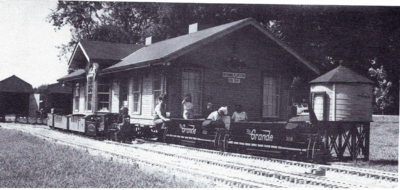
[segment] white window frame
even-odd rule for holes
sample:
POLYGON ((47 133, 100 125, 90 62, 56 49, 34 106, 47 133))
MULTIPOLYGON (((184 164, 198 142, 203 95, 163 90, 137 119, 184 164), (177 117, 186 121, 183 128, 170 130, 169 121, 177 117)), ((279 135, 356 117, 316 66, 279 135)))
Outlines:
POLYGON ((77 112, 79 112, 80 95, 80 84, 78 83, 76 83, 74 91, 74 102, 75 100, 74 110, 77 112))
POLYGON ((106 112, 110 112, 111 108, 111 96, 110 98, 111 92, 111 85, 108 81, 104 81, 98 80, 97 89, 97 111, 103 111, 100 109, 102 109, 100 105, 103 104, 108 104, 108 111, 106 112), (107 95, 108 97, 108 101, 100 101, 100 95, 107 95), (101 87, 102 86, 108 86, 108 92, 106 92, 100 91, 101 87))
POLYGON ((136 75, 132 77, 132 91, 131 89, 132 95, 132 109, 131 113, 136 115, 140 115, 141 113, 142 89, 142 75, 141 75, 137 73, 136 75), (137 109, 137 111, 135 111, 135 94, 138 94, 137 109), (135 85, 138 85, 137 91, 135 91, 135 85))
POLYGON ((123 106, 123 104, 125 98, 128 104, 126 105, 129 105, 129 79, 127 78, 122 78, 119 83, 119 108, 120 110, 123 106), (123 92, 123 88, 125 85, 125 90, 127 91, 123 92), (122 96, 126 95, 125 96, 125 97, 122 96))
POLYGON ((85 98, 86 96, 86 101, 84 102, 86 102, 85 106, 87 111, 91 111, 93 110, 93 106, 92 104, 93 100, 94 86, 94 77, 92 76, 88 76, 87 79, 86 94, 85 98), (89 87, 91 87, 91 91, 89 94, 89 87), (90 94, 90 99, 89 97, 90 94), (91 85, 90 83, 91 81, 91 85))

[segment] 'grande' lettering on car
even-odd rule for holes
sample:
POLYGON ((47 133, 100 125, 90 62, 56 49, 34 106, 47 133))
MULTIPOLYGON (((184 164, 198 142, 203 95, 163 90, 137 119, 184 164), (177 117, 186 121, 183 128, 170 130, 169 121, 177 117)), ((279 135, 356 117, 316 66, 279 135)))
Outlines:
POLYGON ((270 130, 261 130, 267 133, 259 134, 258 135, 256 129, 252 129, 254 130, 251 130, 250 134, 249 134, 251 138, 251 140, 266 141, 273 141, 273 135, 269 134, 271 133, 270 130))
POLYGON ((195 125, 188 125, 188 127, 187 129, 185 124, 179 124, 181 129, 182 129, 182 133, 195 134, 196 134, 196 130, 195 125), (192 128, 189 128, 190 127, 192 128))

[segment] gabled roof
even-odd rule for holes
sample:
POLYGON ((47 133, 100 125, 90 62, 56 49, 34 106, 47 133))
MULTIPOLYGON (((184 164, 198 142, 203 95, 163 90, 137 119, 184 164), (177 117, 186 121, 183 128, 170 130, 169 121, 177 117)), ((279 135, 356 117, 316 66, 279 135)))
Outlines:
POLYGON ((73 59, 74 59, 76 55, 81 54, 83 54, 87 61, 94 60, 116 60, 118 61, 129 55, 144 46, 143 45, 129 44, 116 43, 96 41, 80 40, 78 44, 76 45, 72 55, 69 61, 70 65, 73 59))
POLYGON ((33 93, 33 89, 31 85, 18 77, 14 75, 12 75, 12 76, 1 81, 0 82, 0 92, 7 92, 24 93, 33 93))
POLYGON ((79 69, 77 70, 76 70, 73 72, 67 75, 62 77, 62 78, 57 79, 57 81, 68 81, 84 78, 85 74, 85 70, 83 69, 79 69))
POLYGON ((109 73, 121 71, 125 69, 141 66, 145 66, 142 64, 162 64, 167 62, 186 53, 235 31, 246 26, 251 25, 257 28, 267 36, 289 52, 309 68, 317 74, 319 74, 319 70, 280 40, 275 37, 272 33, 250 18, 237 21, 199 31, 174 38, 158 42, 144 47, 138 50, 126 57, 120 62, 102 70, 102 73, 109 73))
POLYGON ((374 84, 374 82, 360 75, 345 67, 340 65, 336 68, 317 78, 311 81, 310 83, 361 83, 374 84))

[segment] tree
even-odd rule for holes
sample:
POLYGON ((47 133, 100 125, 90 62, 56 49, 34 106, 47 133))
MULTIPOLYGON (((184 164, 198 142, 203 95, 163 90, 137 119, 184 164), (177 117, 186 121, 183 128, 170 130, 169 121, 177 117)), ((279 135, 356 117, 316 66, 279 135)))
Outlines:
MULTIPOLYGON (((368 73, 362 72, 370 68, 369 60, 376 59, 377 62, 384 64, 387 71, 387 80, 392 81, 392 88, 399 89, 399 80, 398 82, 400 56, 399 52, 400 36, 400 7, 373 7, 351 6, 315 6, 293 5, 265 5, 243 4, 157 3, 119 2, 85 2, 59 1, 56 9, 48 16, 48 20, 58 29, 66 25, 71 25, 73 36, 69 43, 60 46, 60 55, 64 55, 69 52, 80 39, 136 44, 143 43, 146 36, 152 36, 154 41, 163 40, 186 34, 188 25, 197 22, 200 30, 204 26, 214 26, 250 17, 268 29, 306 59, 318 67, 324 73, 336 67, 340 64, 355 70, 367 77, 368 73)), ((395 105, 398 105, 399 94, 389 91, 395 101, 395 105)))
MULTIPOLYGON (((376 78, 378 85, 378 86, 374 88, 375 104, 375 105, 378 110, 382 115, 386 112, 393 106, 394 102, 393 97, 389 93, 392 86, 392 82, 388 81, 387 78, 387 73, 384 69, 383 65, 380 66, 382 67, 374 69, 372 66, 368 71, 369 75, 372 77, 376 78)), ((375 64, 375 60, 372 60, 372 63, 375 64)))

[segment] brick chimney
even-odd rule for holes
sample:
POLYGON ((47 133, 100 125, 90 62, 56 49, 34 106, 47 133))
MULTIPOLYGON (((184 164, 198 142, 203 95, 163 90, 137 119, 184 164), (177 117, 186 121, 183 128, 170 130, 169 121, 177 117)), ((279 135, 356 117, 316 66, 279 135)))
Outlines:
POLYGON ((152 36, 148 37, 145 39, 145 44, 146 46, 152 44, 152 36))
POLYGON ((193 33, 198 31, 198 23, 194 23, 194 24, 189 25, 189 33, 188 31, 189 35, 191 33, 193 33))

